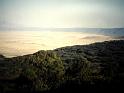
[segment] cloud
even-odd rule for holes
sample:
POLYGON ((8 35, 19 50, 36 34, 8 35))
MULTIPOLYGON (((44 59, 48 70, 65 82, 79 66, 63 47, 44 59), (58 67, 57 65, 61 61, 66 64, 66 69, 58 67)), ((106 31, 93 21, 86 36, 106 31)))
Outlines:
POLYGON ((120 36, 116 37, 113 37, 113 38, 121 40, 124 40, 124 36, 120 36))
POLYGON ((88 34, 80 32, 73 32, 53 31, 55 32, 47 31, 15 31, 0 31, 0 53, 5 55, 8 56, 12 56, 23 55, 33 53, 39 50, 49 50, 57 48, 66 46, 79 45, 83 45, 92 43, 97 42, 99 42, 118 39, 124 39, 124 36, 120 37, 115 37, 100 35, 92 34, 90 33, 88 34))

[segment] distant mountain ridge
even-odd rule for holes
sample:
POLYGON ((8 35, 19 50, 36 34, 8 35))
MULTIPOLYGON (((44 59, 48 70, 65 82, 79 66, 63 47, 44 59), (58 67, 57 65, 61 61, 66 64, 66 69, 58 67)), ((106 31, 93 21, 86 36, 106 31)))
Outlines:
POLYGON ((2 28, 2 26, 0 30, 5 30, 9 31, 7 30, 12 31, 10 30, 15 31, 19 31, 17 30, 26 31, 66 31, 69 32, 67 31, 72 32, 70 31, 75 32, 82 32, 86 33, 99 34, 111 36, 124 36, 124 28, 44 28, 34 27, 30 27, 16 28, 2 28))
POLYGON ((84 32, 87 33, 98 34, 112 36, 124 36, 124 28, 76 28, 74 29, 70 29, 71 32, 71 30, 74 31, 84 32))

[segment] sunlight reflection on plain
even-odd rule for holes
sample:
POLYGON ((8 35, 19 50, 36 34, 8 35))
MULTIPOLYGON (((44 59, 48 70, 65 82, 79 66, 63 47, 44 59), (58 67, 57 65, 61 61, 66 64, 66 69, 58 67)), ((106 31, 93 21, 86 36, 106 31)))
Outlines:
POLYGON ((79 45, 89 44, 91 43, 105 41, 114 39, 112 37, 100 35, 93 34, 89 34, 78 32, 62 32, 40 31, 1 31, 0 34, 0 54, 2 54, 8 57, 10 57, 22 55, 33 53, 39 50, 49 50, 57 48, 66 46, 79 45))

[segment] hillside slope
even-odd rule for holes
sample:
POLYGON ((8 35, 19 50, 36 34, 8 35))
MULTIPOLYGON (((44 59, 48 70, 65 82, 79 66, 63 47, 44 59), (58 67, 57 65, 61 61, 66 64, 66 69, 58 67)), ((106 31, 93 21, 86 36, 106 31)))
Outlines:
POLYGON ((115 91, 123 90, 124 80, 124 40, 119 40, 117 41, 108 41, 100 43, 96 43, 88 45, 81 45, 71 46, 60 48, 53 50, 44 51, 42 50, 32 54, 21 56, 10 58, 5 58, 4 56, 0 55, 0 93, 13 92, 46 92, 44 91, 51 92, 62 92, 79 91, 84 92, 82 91, 95 92, 103 92, 108 91, 105 89, 110 89, 110 92, 114 90, 115 91))

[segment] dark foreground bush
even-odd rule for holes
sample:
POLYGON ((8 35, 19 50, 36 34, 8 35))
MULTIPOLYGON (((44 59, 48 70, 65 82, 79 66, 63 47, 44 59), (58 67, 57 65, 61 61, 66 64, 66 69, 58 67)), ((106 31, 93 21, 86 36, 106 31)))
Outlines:
POLYGON ((49 51, 40 51, 33 54, 22 56, 11 58, 6 58, 3 56, 0 57, 0 93, 13 92, 51 92, 56 93, 71 92, 94 92, 103 93, 108 91, 109 90, 111 91, 109 92, 115 91, 119 92, 121 89, 123 92, 124 76, 124 43, 123 39, 118 41, 110 41, 108 42, 96 43, 88 45, 81 45, 66 47, 61 48, 49 51))

